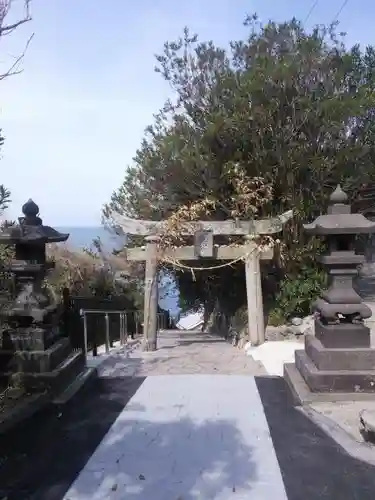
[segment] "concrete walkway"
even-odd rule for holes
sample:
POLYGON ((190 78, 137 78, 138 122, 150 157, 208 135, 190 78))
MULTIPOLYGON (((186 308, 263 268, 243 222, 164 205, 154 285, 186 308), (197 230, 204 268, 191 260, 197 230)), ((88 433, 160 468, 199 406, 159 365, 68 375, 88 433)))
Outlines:
POLYGON ((75 482, 65 496, 63 500, 179 500, 215 499, 220 500, 252 500, 287 499, 281 475, 261 401, 253 378, 244 376, 183 375, 149 377, 121 413, 75 482))
POLYGON ((352 457, 299 410, 295 408, 283 378, 264 375, 264 369, 249 356, 213 336, 165 333, 161 336, 160 349, 154 353, 144 353, 135 347, 105 358, 99 369, 101 375, 65 405, 35 416, 23 426, 0 438, 0 499, 15 500, 288 500, 373 500, 375 496, 375 467, 352 457))

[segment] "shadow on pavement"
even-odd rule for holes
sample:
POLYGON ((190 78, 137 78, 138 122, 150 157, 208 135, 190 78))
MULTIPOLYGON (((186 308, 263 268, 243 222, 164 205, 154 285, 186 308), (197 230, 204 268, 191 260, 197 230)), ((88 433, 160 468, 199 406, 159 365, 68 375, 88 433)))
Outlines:
POLYGON ((36 415, 24 425, 0 439, 2 461, 0 465, 0 497, 9 500, 61 500, 87 463, 87 468, 70 492, 72 500, 109 500, 115 490, 121 491, 122 484, 127 484, 125 496, 126 500, 165 500, 170 498, 188 500, 219 498, 222 493, 228 492, 228 496, 238 492, 240 499, 242 488, 248 492, 257 475, 251 447, 244 444, 242 434, 233 422, 222 419, 193 421, 182 414, 180 418, 169 421, 143 415, 145 409, 137 402, 128 402, 146 379, 139 377, 99 378, 64 406, 61 412, 50 410, 36 415), (118 418, 125 406, 130 413, 125 422, 118 418))
POLYGON ((291 394, 283 378, 271 377, 255 377, 256 382, 261 398, 288 496, 288 500, 352 500, 373 500, 375 496, 375 467, 352 457, 328 435, 294 407, 291 394))
MULTIPOLYGON (((157 417, 152 421, 142 418, 134 419, 128 418, 124 421, 117 421, 112 429, 88 463, 87 467, 69 492, 69 497, 73 500, 103 500, 111 498, 111 492, 116 491, 120 498, 128 500, 186 500, 230 498, 237 492, 240 499, 251 490, 251 484, 257 480, 256 465, 252 457, 252 449, 243 443, 243 435, 232 422, 220 419, 198 423, 184 416, 177 420, 157 422, 157 417)), ((139 405, 133 408, 130 402, 129 412, 143 413, 139 405)))
POLYGON ((83 467, 127 403, 143 383, 144 378, 128 378, 121 379, 97 379, 81 391, 61 409, 54 407, 35 415, 22 425, 17 427, 10 432, 0 437, 0 498, 10 500, 60 500, 76 476, 83 467))
MULTIPOLYGON (((243 436, 233 422, 219 418, 194 422, 186 416, 182 407, 178 418, 170 421, 158 417, 157 413, 150 418, 141 405, 135 402, 126 405, 144 382, 144 377, 98 378, 74 398, 60 411, 55 408, 36 415, 22 426, 0 438, 0 497, 9 500, 61 500, 87 463, 87 468, 75 485, 71 500, 105 500, 114 491, 120 493, 124 483, 128 485, 125 496, 126 500, 185 500, 235 497, 244 498, 243 490, 249 492, 261 475, 260 468, 264 463, 255 463, 254 450, 244 443, 243 436), (125 406, 129 412, 126 418, 118 418, 125 406)), ((375 496, 375 467, 351 457, 330 437, 294 407, 288 388, 282 378, 268 377, 255 377, 289 500, 373 500, 375 496)))

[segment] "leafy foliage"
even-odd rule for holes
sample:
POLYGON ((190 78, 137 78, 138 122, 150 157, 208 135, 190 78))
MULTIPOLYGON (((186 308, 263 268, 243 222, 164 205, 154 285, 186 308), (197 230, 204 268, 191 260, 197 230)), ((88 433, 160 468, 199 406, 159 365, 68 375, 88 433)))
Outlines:
POLYGON ((0 185, 0 215, 2 215, 4 211, 8 208, 10 201, 11 203, 10 197, 11 195, 9 190, 2 185, 0 185))
POLYGON ((135 269, 130 267, 122 257, 108 256, 105 261, 97 254, 84 251, 73 251, 66 245, 59 244, 50 246, 48 254, 49 259, 55 262, 55 268, 48 276, 47 281, 59 295, 63 288, 68 288, 73 295, 90 296, 95 296, 106 298, 123 294, 133 298, 137 304, 140 299, 140 293, 138 285, 139 281, 136 277, 135 269))
MULTIPOLYGON (((4 185, 0 185, 0 216, 3 216, 4 212, 8 207, 11 200, 11 193, 4 185)), ((12 280, 10 274, 0 269, 0 296, 2 293, 6 293, 12 288, 12 280)), ((13 254, 13 250, 8 247, 0 246, 0 266, 6 264, 12 258, 13 254)), ((0 223, 0 231, 4 229, 12 223, 3 219, 0 223)), ((4 140, 1 134, 1 129, 0 131, 0 147, 2 147, 4 140)))
MULTIPOLYGON (((157 70, 171 85, 175 95, 156 116, 154 124, 149 127, 131 166, 127 169, 123 183, 103 210, 106 218, 112 210, 134 217, 151 219, 174 218, 183 209, 191 219, 191 206, 208 209, 200 213, 200 217, 212 220, 259 217, 279 214, 292 208, 295 214, 294 220, 283 230, 284 266, 289 279, 295 279, 319 249, 319 243, 306 240, 300 223, 320 213, 334 184, 339 182, 352 194, 358 193, 362 186, 374 180, 375 108, 374 76, 375 52, 372 46, 361 52, 358 46, 346 48, 334 25, 317 27, 308 33, 296 18, 280 24, 271 21, 262 26, 254 15, 244 21, 249 30, 246 39, 231 42, 229 51, 216 46, 211 42, 202 42, 186 28, 182 37, 176 41, 166 43, 163 54, 157 57, 157 70)), ((226 269, 211 273, 201 273, 196 283, 177 272, 183 298, 192 303, 197 299, 207 304, 215 294, 224 309, 229 301, 238 308, 244 301, 244 275, 239 264, 235 269, 226 269)), ((308 293, 297 279, 294 293, 284 284, 283 295, 292 298, 301 293, 301 301, 294 301, 293 309, 305 310, 305 297, 308 293)))
POLYGON ((326 287, 327 281, 327 276, 325 272, 320 270, 315 267, 305 267, 300 270, 300 275, 292 280, 285 278, 281 281, 280 290, 276 297, 276 307, 270 313, 269 324, 282 324, 294 316, 302 317, 311 313, 311 304, 317 299, 321 292, 326 287))

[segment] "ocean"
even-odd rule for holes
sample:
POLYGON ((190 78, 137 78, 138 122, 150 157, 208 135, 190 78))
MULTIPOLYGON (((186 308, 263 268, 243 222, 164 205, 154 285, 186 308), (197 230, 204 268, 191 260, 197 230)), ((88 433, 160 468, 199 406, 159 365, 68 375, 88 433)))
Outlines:
MULTIPOLYGON (((66 244, 73 249, 93 248, 92 242, 99 237, 104 251, 110 253, 114 250, 119 250, 126 244, 126 238, 112 234, 103 227, 99 226, 95 227, 58 227, 56 229, 63 233, 69 233, 69 237, 66 244)), ((172 316, 177 316, 180 310, 178 305, 179 299, 179 294, 175 283, 166 278, 161 280, 161 287, 159 290, 159 304, 161 308, 169 311, 172 316)))
POLYGON ((99 226, 93 227, 57 227, 58 230, 63 233, 69 233, 69 237, 66 244, 73 249, 92 248, 92 243, 94 239, 100 238, 103 246, 104 250, 110 252, 114 249, 120 249, 125 243, 125 238, 112 234, 103 227, 99 226))

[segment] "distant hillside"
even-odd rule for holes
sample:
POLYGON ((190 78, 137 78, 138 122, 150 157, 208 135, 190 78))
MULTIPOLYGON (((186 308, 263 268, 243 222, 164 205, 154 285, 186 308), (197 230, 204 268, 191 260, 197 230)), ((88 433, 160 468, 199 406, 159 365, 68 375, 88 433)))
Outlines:
POLYGON ((115 235, 113 235, 107 230, 100 226, 96 227, 60 227, 57 229, 61 232, 70 234, 67 244, 74 249, 91 247, 93 240, 99 237, 103 245, 104 251, 110 252, 115 249, 120 249, 125 243, 125 239, 115 235))
MULTIPOLYGON (((56 228, 61 232, 70 234, 67 244, 71 249, 91 248, 93 240, 99 237, 102 243, 104 251, 111 253, 114 249, 119 250, 126 244, 126 238, 113 235, 102 227, 98 226, 99 227, 62 227, 56 228)), ((179 313, 178 300, 179 302, 179 295, 175 283, 171 282, 166 278, 159 292, 159 303, 162 308, 169 310, 173 317, 179 313)))

